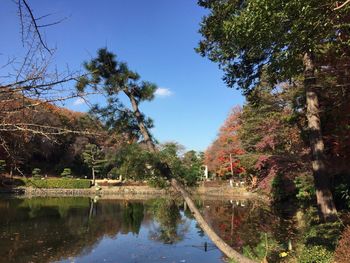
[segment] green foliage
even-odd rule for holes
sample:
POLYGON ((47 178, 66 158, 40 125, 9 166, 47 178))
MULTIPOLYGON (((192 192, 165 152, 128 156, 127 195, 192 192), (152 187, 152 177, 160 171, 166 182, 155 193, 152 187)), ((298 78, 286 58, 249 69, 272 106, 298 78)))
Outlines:
POLYGON ((298 262, 301 263, 328 263, 332 262, 333 253, 322 246, 305 246, 302 250, 298 258, 298 262))
POLYGON ((203 174, 203 172, 201 168, 203 164, 203 161, 204 155, 195 151, 192 150, 185 153, 182 159, 183 166, 186 168, 182 177, 185 182, 187 186, 193 186, 197 184, 197 183, 201 178, 203 174))
POLYGON ((168 165, 172 172, 172 175, 185 184, 189 186, 194 186, 198 181, 201 177, 202 173, 201 167, 203 163, 203 156, 202 156, 194 151, 189 151, 183 154, 184 147, 178 144, 173 142, 169 142, 162 145, 160 150, 158 154, 158 158, 164 163, 168 165))
POLYGON ((306 175, 301 175, 297 177, 294 181, 296 188, 296 197, 301 203, 302 204, 308 204, 315 199, 315 194, 316 194, 315 190, 313 177, 309 174, 304 174, 306 175))
POLYGON ((276 83, 288 80, 303 72, 303 66, 302 59, 305 52, 310 52, 317 56, 323 54, 325 47, 336 49, 344 45, 348 45, 347 38, 338 38, 339 34, 347 30, 348 24, 347 14, 349 7, 336 11, 332 10, 336 5, 336 0, 307 0, 303 1, 295 0, 285 1, 273 0, 226 1, 199 0, 199 4, 209 10, 209 14, 202 21, 200 32, 203 37, 197 50, 200 54, 220 64, 226 74, 224 79, 230 87, 236 86, 242 88, 246 94, 260 81, 262 71, 267 70, 269 82, 276 83))
POLYGON ((32 174, 33 178, 40 178, 41 176, 41 169, 39 168, 35 168, 32 170, 32 174))
POLYGON ((279 91, 274 90, 264 79, 261 84, 255 88, 247 98, 247 103, 243 108, 241 119, 241 127, 238 132, 240 140, 244 149, 248 152, 262 153, 267 154, 295 154, 301 147, 300 131, 295 125, 301 120, 296 106, 293 110, 290 106, 300 97, 296 95, 301 86, 295 86, 283 85, 279 91))
POLYGON ((147 182, 148 182, 148 185, 152 187, 157 188, 163 189, 168 187, 169 185, 168 181, 165 178, 157 176, 153 176, 149 178, 147 182))
POLYGON ((276 262, 276 257, 278 257, 278 254, 281 249, 281 248, 276 240, 275 240, 266 233, 260 233, 260 242, 253 247, 246 244, 243 248, 243 255, 254 260, 260 261, 264 259, 264 258, 268 259, 268 262, 276 262))
POLYGON ((4 160, 0 160, 0 173, 6 172, 5 171, 6 165, 6 161, 4 160))
POLYGON ((72 173, 71 169, 69 168, 64 168, 64 169, 61 174, 62 177, 71 177, 72 173))
POLYGON ((301 235, 296 246, 296 256, 299 262, 308 263, 312 263, 316 262, 323 263, 333 262, 332 259, 333 253, 338 242, 339 237, 343 227, 340 222, 326 223, 320 223, 317 210, 315 207, 310 207, 304 211, 306 211, 304 218, 305 220, 305 226, 301 230, 301 235))
POLYGON ((123 176, 123 178, 135 180, 146 180, 154 176, 159 177, 161 176, 160 172, 158 168, 159 164, 159 160, 156 155, 149 152, 144 149, 137 144, 125 145, 118 153, 117 151, 114 162, 116 166, 115 172, 123 176))
POLYGON ((272 194, 271 192, 274 201, 277 202, 279 202, 283 200, 286 196, 285 197, 286 192, 283 190, 282 183, 283 178, 282 177, 280 174, 277 174, 272 181, 272 194))
POLYGON ((172 175, 183 182, 188 185, 194 185, 200 179, 201 171, 202 159, 197 156, 197 153, 190 151, 192 152, 185 153, 183 157, 180 157, 182 147, 175 143, 166 143, 166 144, 161 145, 159 152, 152 153, 146 150, 141 146, 137 144, 124 145, 109 162, 113 163, 116 167, 112 169, 114 173, 124 176, 123 178, 135 180, 148 180, 148 183, 152 186, 162 188, 168 186, 167 179, 163 177, 165 169, 171 169, 172 175))
POLYGON ((22 179, 25 185, 25 186, 29 187, 46 188, 54 188, 73 189, 77 189, 90 188, 91 184, 90 180, 82 179, 78 179, 58 178, 50 178, 48 179, 37 180, 29 179, 22 179))
POLYGON ((345 208, 350 209, 350 187, 348 184, 344 183, 341 183, 335 187, 335 192, 334 194, 336 198, 341 200, 345 208))
POLYGON ((104 48, 98 50, 96 58, 84 64, 86 70, 89 74, 81 78, 78 82, 76 87, 80 92, 90 87, 94 89, 103 90, 107 99, 106 106, 102 107, 96 104, 92 108, 91 113, 101 121, 109 131, 118 132, 126 134, 132 138, 138 138, 142 135, 139 126, 141 121, 147 129, 153 128, 153 121, 145 116, 140 112, 136 113, 134 109, 130 109, 124 105, 123 101, 119 97, 120 93, 124 93, 130 100, 134 100, 137 107, 141 101, 151 101, 154 97, 154 92, 158 89, 156 85, 147 81, 142 81, 139 74, 129 69, 127 63, 123 62, 117 60, 116 55, 104 48))
MULTIPOLYGON (((311 246, 322 246, 331 251, 335 251, 334 250, 337 244, 340 234, 341 234, 342 226, 340 222, 328 223, 320 223, 316 221, 317 222, 310 222, 309 225, 308 229, 306 230, 304 234, 305 244, 311 246)), ((316 218, 316 214, 312 217, 316 218)))

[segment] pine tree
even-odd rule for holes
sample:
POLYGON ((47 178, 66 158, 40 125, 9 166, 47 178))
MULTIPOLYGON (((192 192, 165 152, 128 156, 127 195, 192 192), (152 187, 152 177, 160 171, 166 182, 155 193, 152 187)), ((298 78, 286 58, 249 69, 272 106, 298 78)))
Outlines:
POLYGON ((96 173, 98 173, 102 167, 102 166, 106 161, 103 157, 103 153, 96 144, 87 144, 83 153, 82 153, 84 161, 88 166, 90 169, 91 167, 92 177, 93 183, 91 184, 95 185, 96 173))

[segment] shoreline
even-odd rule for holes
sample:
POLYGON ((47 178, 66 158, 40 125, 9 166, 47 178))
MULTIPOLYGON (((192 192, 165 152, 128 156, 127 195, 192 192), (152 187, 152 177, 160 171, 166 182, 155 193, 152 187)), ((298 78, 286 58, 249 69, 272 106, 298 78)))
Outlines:
MULTIPOLYGON (((176 190, 171 187, 167 189, 159 189, 148 186, 120 186, 106 187, 102 186, 99 190, 94 187, 86 189, 72 189, 52 188, 48 189, 28 187, 21 187, 9 189, 0 189, 0 195, 7 195, 26 198, 35 197, 93 197, 98 196, 102 198, 111 199, 131 198, 147 199, 168 196, 170 197, 179 195, 176 190)), ((201 198, 212 199, 259 199, 267 201, 265 197, 258 194, 250 192, 243 188, 231 188, 226 186, 210 187, 199 186, 197 187, 188 189, 192 196, 200 196, 201 198)))

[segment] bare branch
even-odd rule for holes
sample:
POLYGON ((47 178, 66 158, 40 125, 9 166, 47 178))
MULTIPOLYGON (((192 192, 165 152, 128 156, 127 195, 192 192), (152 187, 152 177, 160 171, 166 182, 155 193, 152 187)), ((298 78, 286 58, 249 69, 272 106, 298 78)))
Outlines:
POLYGON ((47 24, 42 25, 38 25, 38 28, 41 28, 51 26, 56 25, 62 22, 68 18, 66 17, 64 18, 62 18, 62 19, 55 22, 54 22, 47 24))
POLYGON ((39 38, 39 40, 42 46, 51 54, 52 54, 50 49, 47 47, 42 38, 38 25, 37 26, 36 20, 31 9, 29 5, 28 5, 26 0, 22 0, 28 12, 29 13, 32 20, 32 22, 34 26, 34 28, 39 38))

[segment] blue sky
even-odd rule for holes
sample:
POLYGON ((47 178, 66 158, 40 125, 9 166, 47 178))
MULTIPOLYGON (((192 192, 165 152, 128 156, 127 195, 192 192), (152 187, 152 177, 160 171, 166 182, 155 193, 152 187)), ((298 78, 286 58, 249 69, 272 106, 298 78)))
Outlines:
MULTIPOLYGON (((217 65, 197 54, 194 50, 200 38, 198 31, 200 21, 207 11, 196 5, 196 0, 178 0, 174 1, 166 0, 101 0, 97 1, 79 0, 28 0, 34 12, 38 16, 53 13, 46 21, 51 22, 56 19, 67 17, 62 23, 45 29, 43 33, 49 47, 57 47, 54 63, 59 68, 65 68, 68 64, 71 70, 80 70, 82 62, 88 60, 96 54, 97 49, 105 47, 117 54, 118 59, 125 61, 129 64, 129 68, 138 72, 143 79, 156 83, 160 89, 159 94, 153 102, 141 104, 141 109, 155 121, 155 127, 152 132, 160 142, 171 141, 177 141, 188 149, 205 150, 215 137, 220 126, 233 106, 244 103, 244 99, 237 90, 227 88, 222 80, 222 74, 217 65)), ((0 19, 1 40, 0 49, 0 65, 10 57, 20 57, 24 52, 20 42, 20 30, 16 6, 12 0, 1 0, 0 19)), ((86 111, 88 107, 75 101, 68 101, 65 106, 77 111, 86 111)))

